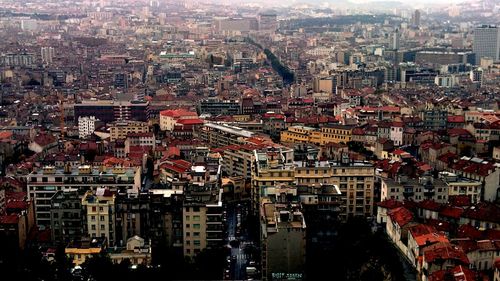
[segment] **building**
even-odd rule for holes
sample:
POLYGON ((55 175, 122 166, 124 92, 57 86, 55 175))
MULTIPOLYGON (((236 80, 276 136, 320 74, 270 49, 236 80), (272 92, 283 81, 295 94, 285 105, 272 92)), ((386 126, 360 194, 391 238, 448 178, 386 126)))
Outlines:
POLYGON ((347 158, 347 155, 343 155, 342 159, 338 161, 315 161, 295 162, 294 177, 294 182, 299 186, 311 186, 318 187, 324 185, 338 187, 340 194, 338 197, 339 204, 338 217, 340 221, 345 221, 351 217, 369 217, 373 216, 374 200, 375 174, 375 169, 373 165, 367 162, 353 161, 347 158))
POLYGON ((277 14, 273 12, 269 11, 268 12, 264 12, 260 13, 258 18, 259 26, 259 31, 267 31, 274 32, 278 27, 277 14))
POLYGON ((85 233, 92 239, 100 237, 105 238, 109 245, 115 245, 116 241, 116 237, 115 220, 116 216, 115 209, 115 194, 108 189, 104 188, 99 188, 95 191, 87 191, 84 195, 81 202, 83 213, 85 233))
POLYGON ((263 198, 260 207, 261 239, 261 252, 262 280, 304 280, 306 249, 306 223, 298 204, 288 203, 274 203, 268 198, 263 198))
POLYGON ((37 168, 27 176, 27 184, 28 198, 34 200, 34 205, 37 225, 47 226, 51 226, 51 214, 50 210, 51 204, 51 200, 58 191, 82 191, 84 192, 102 187, 107 187, 110 191, 127 190, 134 192, 138 192, 141 186, 141 167, 122 167, 118 166, 114 167, 96 166, 83 165, 76 167, 71 167, 67 165, 63 168, 59 168, 52 166, 46 166, 42 168, 37 168))
POLYGON ((421 23, 421 12, 417 9, 412 16, 412 25, 416 27, 419 27, 421 23))
POLYGON ((252 207, 255 214, 257 214, 259 210, 259 204, 263 188, 272 187, 282 185, 291 185, 295 180, 294 174, 295 174, 293 163, 294 155, 293 149, 287 148, 277 148, 271 147, 269 148, 255 150, 251 169, 252 177, 251 197, 252 201, 252 207))
POLYGON ((215 148, 220 147, 231 145, 245 144, 245 139, 250 138, 256 135, 255 133, 243 129, 235 126, 231 126, 227 124, 223 123, 205 123, 202 127, 199 133, 202 141, 206 143, 215 148))
POLYGON ((241 110, 241 106, 240 101, 236 100, 226 100, 210 99, 200 100, 198 107, 198 112, 200 115, 204 114, 208 114, 213 116, 224 115, 235 115, 240 114, 241 110))
POLYGON ((35 58, 35 54, 31 53, 9 53, 5 54, 0 55, 0 65, 3 66, 9 67, 10 66, 17 66, 30 67, 34 65, 36 60, 35 58))
POLYGON ((324 145, 330 143, 346 143, 352 140, 352 133, 354 126, 334 124, 324 126, 319 129, 309 127, 301 126, 293 126, 288 128, 288 130, 281 132, 281 142, 288 143, 307 143, 319 145, 324 145))
POLYGON ((55 54, 54 49, 53 47, 41 47, 41 58, 43 63, 46 64, 50 64, 54 61, 53 60, 55 54))
POLYGON ((151 264, 152 254, 151 245, 145 243, 144 239, 138 236, 133 236, 127 240, 125 248, 108 248, 108 252, 111 260, 113 263, 118 264, 125 260, 130 261, 130 264, 135 266, 142 265, 148 266, 151 264))
POLYGON ((442 65, 465 64, 469 63, 474 64, 475 62, 475 54, 472 52, 457 51, 441 50, 426 50, 422 51, 416 52, 415 59, 415 63, 421 65, 431 64, 434 65, 442 65))
POLYGON ((160 129, 164 131, 173 131, 175 127, 184 124, 189 123, 201 125, 203 122, 198 116, 196 112, 194 112, 182 109, 177 109, 175 110, 165 110, 160 112, 160 129))
POLYGON ((405 176, 398 176, 396 179, 382 178, 381 191, 381 201, 392 199, 403 201, 404 199, 416 201, 422 201, 427 199, 431 199, 443 203, 448 202, 448 186, 441 180, 430 177, 421 177, 417 179, 412 179, 405 176))
POLYGON ((75 191, 69 191, 67 192, 59 191, 53 195, 51 199, 50 214, 50 227, 52 240, 56 243, 68 243, 71 241, 75 241, 81 238, 83 234, 83 227, 82 220, 83 222, 81 199, 83 195, 81 192, 75 191))
POLYGON ((97 100, 84 100, 80 103, 74 105, 75 121, 80 117, 93 116, 103 122, 108 123, 115 121, 130 120, 135 120, 144 122, 148 121, 149 111, 149 102, 145 101, 125 101, 103 100, 97 100))
POLYGON ((110 141, 115 141, 119 139, 125 140, 129 134, 145 133, 149 133, 149 127, 146 122, 136 121, 115 121, 108 125, 110 134, 110 141))
POLYGON ((87 238, 83 238, 80 240, 73 241, 68 244, 65 249, 65 253, 74 266, 80 266, 90 257, 98 255, 106 249, 106 242, 105 238, 97 238, 91 239, 87 238))
POLYGON ((92 135, 96 128, 96 124, 99 120, 96 119, 95 116, 86 116, 84 117, 79 117, 78 120, 78 124, 79 138, 81 139, 85 139, 92 135))
POLYGON ((473 51, 476 55, 476 64, 480 63, 482 57, 486 57, 491 58, 495 61, 500 60, 500 30, 497 26, 491 25, 483 25, 475 27, 474 32, 473 51))
POLYGON ((194 192, 190 195, 198 195, 199 200, 195 199, 197 197, 186 198, 183 208, 183 219, 184 223, 183 234, 183 248, 185 256, 193 256, 206 248, 214 249, 222 246, 223 240, 222 209, 222 188, 209 193, 205 192, 194 192))
POLYGON ((398 50, 400 47, 400 42, 401 36, 399 32, 399 29, 396 29, 390 36, 390 41, 389 48, 393 50, 398 50))
POLYGON ((450 88, 454 87, 457 83, 456 80, 457 80, 455 76, 453 75, 439 75, 437 76, 436 76, 434 81, 437 86, 440 87, 446 88, 450 88))

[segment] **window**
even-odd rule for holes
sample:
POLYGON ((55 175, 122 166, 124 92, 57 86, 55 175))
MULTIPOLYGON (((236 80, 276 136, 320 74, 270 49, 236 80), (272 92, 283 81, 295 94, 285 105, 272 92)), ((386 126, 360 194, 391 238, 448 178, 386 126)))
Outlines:
POLYGON ((96 217, 95 216, 91 216, 91 221, 95 221, 96 219, 96 217))
POLYGON ((196 221, 200 221, 200 216, 199 215, 195 215, 194 217, 193 215, 193 220, 196 221))
POLYGON ((200 246, 201 242, 200 244, 200 240, 195 240, 193 241, 195 246, 200 246))
POLYGON ((200 224, 193 224, 194 229, 200 229, 200 224))
POLYGON ((91 230, 96 230, 96 225, 92 224, 91 226, 91 230))
POLYGON ((200 210, 200 208, 198 207, 193 207, 193 212, 199 212, 200 210))
POLYGON ((190 237, 190 232, 186 232, 186 237, 190 237))
POLYGON ((103 224, 101 224, 100 227, 101 230, 105 230, 105 225, 103 224))
POLYGON ((186 224, 186 228, 190 228, 190 224, 186 224))
POLYGON ((104 208, 103 207, 99 207, 99 211, 102 212, 104 211, 104 208))
POLYGON ((188 214, 185 219, 186 221, 190 221, 190 216, 188 214))
POLYGON ((200 232, 193 232, 193 236, 195 237, 199 237, 200 236, 200 232))

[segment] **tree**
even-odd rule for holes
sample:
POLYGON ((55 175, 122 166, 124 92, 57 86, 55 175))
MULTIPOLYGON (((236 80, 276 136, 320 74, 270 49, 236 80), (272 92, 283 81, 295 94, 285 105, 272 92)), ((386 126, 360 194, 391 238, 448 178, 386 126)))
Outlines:
POLYGON ((113 268, 113 264, 108 254, 103 252, 93 256, 89 258, 82 264, 82 268, 83 268, 88 277, 93 277, 97 281, 105 281, 113 279, 113 273, 111 269, 113 268))

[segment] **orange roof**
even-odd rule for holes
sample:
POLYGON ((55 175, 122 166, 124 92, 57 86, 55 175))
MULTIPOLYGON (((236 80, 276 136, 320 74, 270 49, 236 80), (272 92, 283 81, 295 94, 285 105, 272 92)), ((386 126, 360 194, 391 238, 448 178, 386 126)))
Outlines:
POLYGON ((164 110, 160 112, 160 115, 164 116, 168 116, 173 118, 177 118, 191 116, 197 117, 197 113, 183 109, 178 109, 174 110, 164 110))

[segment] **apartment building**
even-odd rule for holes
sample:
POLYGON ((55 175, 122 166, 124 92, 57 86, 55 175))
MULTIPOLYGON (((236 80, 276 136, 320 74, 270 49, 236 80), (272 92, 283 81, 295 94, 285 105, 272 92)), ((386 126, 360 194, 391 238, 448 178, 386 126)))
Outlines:
POLYGON ((149 132, 149 128, 147 122, 135 121, 117 121, 109 124, 110 141, 115 141, 119 139, 126 139, 128 134, 147 133, 149 132))
POLYGON ((245 130, 241 128, 220 123, 205 123, 199 132, 201 140, 211 146, 216 148, 231 145, 245 144, 245 138, 249 138, 255 136, 255 133, 245 130))
POLYGON ((286 143, 309 143, 319 145, 324 145, 330 143, 346 143, 352 140, 352 136, 353 126, 341 125, 334 124, 322 127, 319 129, 303 126, 293 126, 288 128, 288 130, 281 132, 281 142, 286 143))
POLYGON ((83 219, 82 212, 81 200, 84 194, 78 191, 70 191, 66 192, 62 191, 58 191, 51 199, 50 216, 50 227, 52 240, 56 243, 67 243, 81 238, 83 233, 84 228, 82 223, 83 219))
POLYGON ((105 188, 99 188, 95 191, 87 191, 84 195, 81 202, 83 211, 85 233, 87 233, 91 238, 102 237, 106 237, 109 246, 115 245, 116 240, 115 221, 115 193, 105 188))
POLYGON ((299 186, 309 186, 318 188, 322 186, 334 186, 339 191, 340 195, 335 201, 340 201, 338 218, 342 221, 346 221, 349 217, 360 216, 369 217, 373 215, 374 199, 375 169, 372 163, 359 161, 353 161, 349 159, 344 155, 340 161, 311 161, 295 162, 294 177, 295 184, 299 186))
POLYGON ((252 175, 252 187, 251 192, 252 206, 255 213, 257 214, 259 210, 259 206, 262 190, 266 187, 271 187, 283 184, 288 185, 294 183, 293 149, 285 148, 276 148, 272 147, 254 151, 254 160, 252 163, 252 167, 251 171, 252 175))
POLYGON ((59 191, 69 192, 70 191, 84 191, 95 190, 101 187, 105 187, 112 191, 125 190, 130 190, 133 192, 138 192, 141 185, 141 167, 126 167, 116 166, 112 167, 83 165, 76 167, 72 167, 67 165, 62 168, 58 168, 54 166, 46 166, 41 168, 37 168, 27 176, 27 184, 28 198, 33 199, 34 203, 37 225, 50 226, 51 222, 51 198, 59 191))
POLYGON ((260 207, 261 235, 261 252, 262 280, 300 280, 304 279, 304 273, 306 254, 306 222, 298 204, 291 203, 279 203, 273 202, 268 198, 263 198, 260 207))

